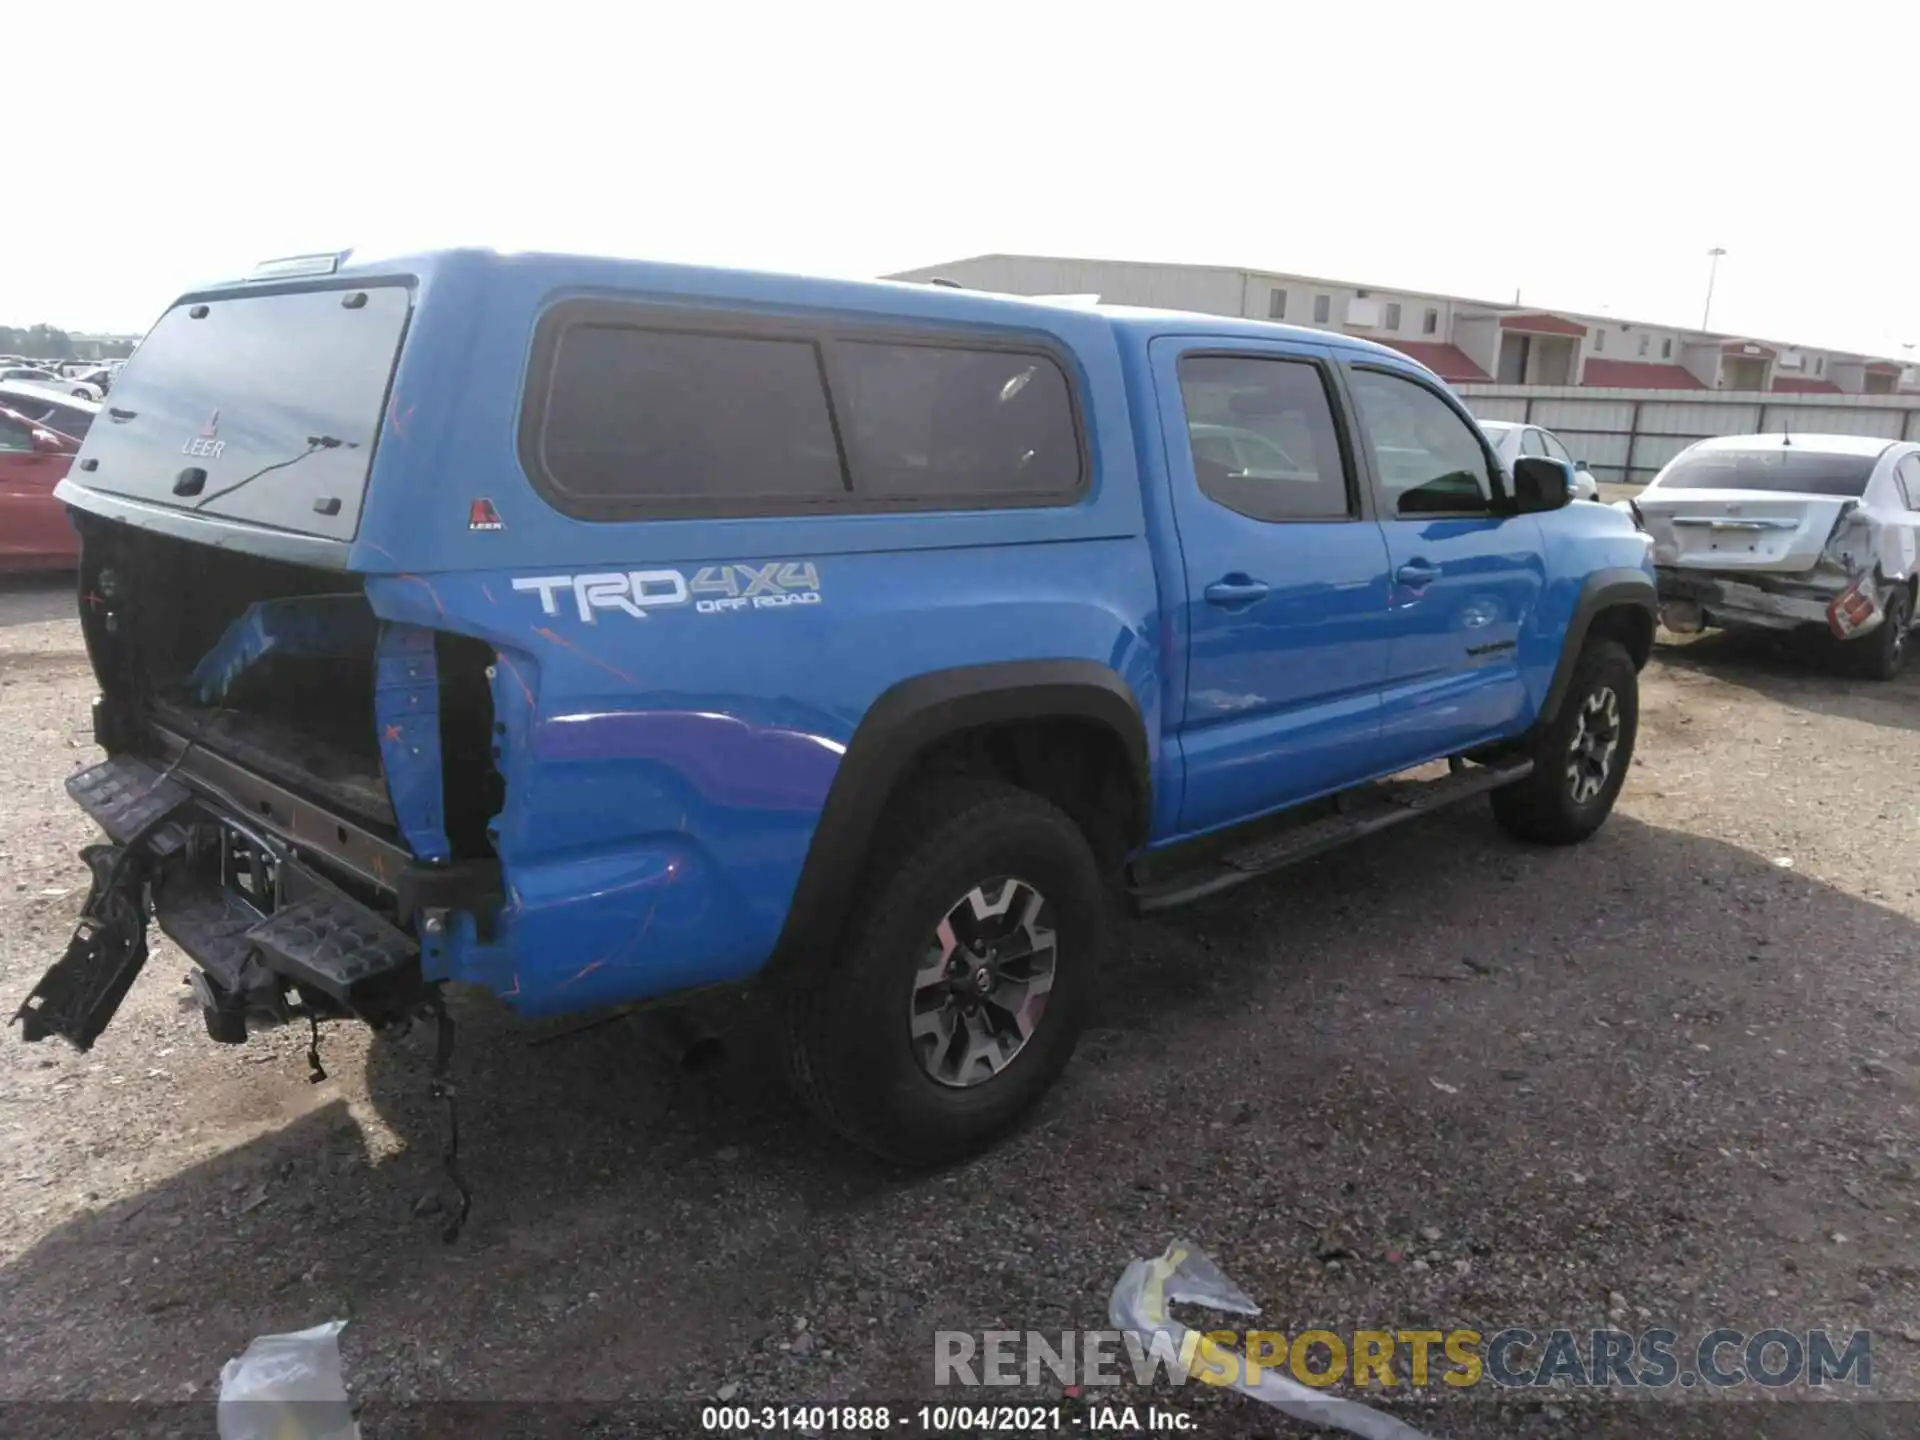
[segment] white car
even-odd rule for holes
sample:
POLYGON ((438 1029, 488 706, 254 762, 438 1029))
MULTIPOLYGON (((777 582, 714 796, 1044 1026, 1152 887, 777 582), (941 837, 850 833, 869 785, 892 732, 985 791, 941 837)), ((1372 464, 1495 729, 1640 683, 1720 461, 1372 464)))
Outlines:
POLYGON ((72 396, 98 402, 104 397, 99 386, 86 381, 67 379, 50 370, 39 367, 8 367, 0 370, 0 383, 25 383, 57 390, 72 396))
POLYGON ((70 383, 76 380, 89 384, 104 394, 113 386, 113 367, 104 361, 67 361, 60 369, 60 378, 70 383))
POLYGON ((1265 479, 1310 479, 1315 473, 1310 465, 1305 467, 1277 442, 1252 430, 1239 427, 1206 423, 1193 423, 1188 426, 1191 443, 1197 456, 1224 464, 1233 474, 1265 479))
POLYGON ((1723 437, 1699 441, 1678 454, 1633 501, 1623 503, 1652 541, 1664 625, 1679 634, 1712 626, 1742 626, 1825 635, 1870 678, 1891 679, 1902 666, 1915 613, 1916 556, 1920 525, 1920 444, 1844 435, 1776 434, 1723 437))
POLYGON ((1598 500, 1598 484, 1583 460, 1575 460, 1557 436, 1543 427, 1508 421, 1478 420, 1479 424, 1503 465, 1510 473, 1515 460, 1524 455, 1551 458, 1567 463, 1574 468, 1574 499, 1598 500))

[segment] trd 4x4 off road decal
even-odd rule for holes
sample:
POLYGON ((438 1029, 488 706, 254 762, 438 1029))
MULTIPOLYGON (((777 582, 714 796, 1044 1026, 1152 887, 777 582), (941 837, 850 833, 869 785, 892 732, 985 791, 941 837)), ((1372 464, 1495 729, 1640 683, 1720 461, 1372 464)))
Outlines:
POLYGON ((698 569, 688 588, 694 596, 713 596, 694 600, 698 613, 722 613, 749 608, 762 609, 820 603, 818 574, 813 562, 772 562, 760 567, 739 563, 698 569))
POLYGON ((562 594, 570 594, 581 623, 595 624, 598 611, 615 611, 644 620, 650 610, 692 605, 698 614, 717 614, 821 603, 818 570, 813 562, 774 561, 761 565, 738 563, 700 567, 689 581, 683 572, 672 568, 517 578, 511 583, 517 592, 537 592, 545 615, 559 615, 562 594))

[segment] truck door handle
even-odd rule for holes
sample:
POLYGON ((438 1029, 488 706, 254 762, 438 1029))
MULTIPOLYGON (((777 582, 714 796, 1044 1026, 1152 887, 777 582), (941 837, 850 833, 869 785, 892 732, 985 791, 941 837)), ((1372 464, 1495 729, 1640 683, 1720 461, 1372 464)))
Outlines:
POLYGON ((1270 586, 1243 573, 1234 572, 1207 586, 1203 594, 1209 603, 1225 608, 1247 606, 1265 598, 1270 592, 1270 586))
POLYGON ((1414 589, 1423 588, 1437 578, 1440 572, 1436 567, 1422 560, 1412 560, 1400 566, 1395 572, 1396 578, 1401 584, 1414 589))

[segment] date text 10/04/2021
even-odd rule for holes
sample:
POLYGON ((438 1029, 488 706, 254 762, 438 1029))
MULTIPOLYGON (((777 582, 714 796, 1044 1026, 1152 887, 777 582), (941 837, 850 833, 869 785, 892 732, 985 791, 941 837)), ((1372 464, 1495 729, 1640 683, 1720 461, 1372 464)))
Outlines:
POLYGON ((778 1406, 723 1405, 702 1407, 701 1430, 717 1433, 877 1434, 895 1430, 910 1434, 1019 1434, 1073 1431, 1185 1433, 1195 1428, 1194 1416, 1166 1406, 1098 1404, 1072 1412, 1058 1406, 940 1404, 913 1406, 896 1405, 778 1406))

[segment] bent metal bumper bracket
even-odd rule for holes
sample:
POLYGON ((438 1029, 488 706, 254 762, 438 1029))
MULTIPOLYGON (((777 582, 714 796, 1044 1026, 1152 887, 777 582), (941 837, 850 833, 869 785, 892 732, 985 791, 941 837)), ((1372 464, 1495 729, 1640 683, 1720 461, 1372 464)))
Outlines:
POLYGON ((92 875, 91 889, 65 952, 43 976, 15 1014, 27 1043, 58 1035, 85 1052, 106 1027, 147 960, 148 880, 153 866, 186 845, 186 832, 171 819, 192 797, 172 776, 132 757, 120 757, 71 777, 66 785, 72 798, 96 820, 114 843, 89 846, 80 852, 92 875))

